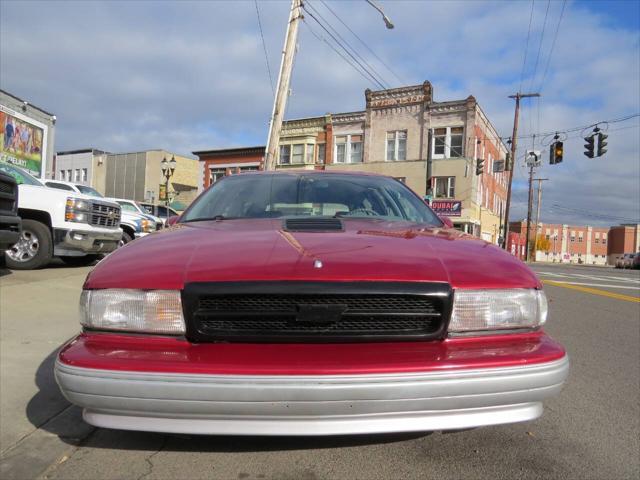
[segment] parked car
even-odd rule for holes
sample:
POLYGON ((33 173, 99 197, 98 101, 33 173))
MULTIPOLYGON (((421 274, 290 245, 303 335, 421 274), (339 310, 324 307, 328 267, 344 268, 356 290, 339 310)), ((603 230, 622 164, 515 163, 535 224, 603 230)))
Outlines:
POLYGON ((86 422, 105 428, 199 434, 296 435, 355 434, 458 429, 531 420, 543 414, 542 401, 559 392, 569 370, 565 349, 544 332, 548 304, 540 282, 528 266, 496 246, 448 227, 405 184, 391 178, 369 174, 288 171, 247 173, 218 180, 183 213, 177 224, 116 251, 98 264, 87 277, 80 300, 82 333, 62 348, 55 364, 56 379, 66 399, 83 408, 86 422))
POLYGON ((39 268, 48 264, 54 256, 71 265, 87 265, 95 261, 99 255, 111 252, 117 248, 122 236, 122 231, 119 227, 120 217, 120 208, 117 204, 100 199, 96 199, 78 192, 63 191, 47 187, 39 180, 20 168, 10 164, 0 162, 0 170, 12 176, 18 184, 19 195, 18 212, 22 220, 22 229, 20 239, 5 252, 7 266, 12 269, 25 270, 39 268))
POLYGON ((120 244, 121 246, 126 244, 137 238, 141 238, 157 230, 157 223, 153 220, 144 215, 138 213, 125 210, 122 210, 121 224, 120 225, 123 231, 122 239, 120 244))
POLYGON ((633 253, 626 253, 616 259, 615 267, 624 269, 629 268, 633 268, 634 256, 636 255, 633 253))
POLYGON ((147 213, 161 219, 163 223, 163 227, 167 225, 167 221, 170 217, 179 215, 180 214, 170 207, 163 205, 158 205, 150 203, 142 202, 138 202, 138 206, 139 206, 147 213))
POLYGON ((639 252, 635 254, 632 265, 632 268, 636 269, 640 269, 640 252, 639 252))
POLYGON ((0 170, 0 254, 7 249, 17 242, 20 238, 21 220, 18 214, 18 187, 14 178, 10 175, 0 170))
POLYGON ((156 230, 162 229, 164 225, 164 221, 160 218, 154 215, 150 214, 137 202, 133 200, 117 198, 109 198, 120 205, 123 211, 140 214, 154 221, 156 225, 156 230))
MULTIPOLYGON (((156 218, 150 215, 141 213, 136 209, 128 208, 128 203, 127 201, 125 207, 121 209, 120 227, 123 231, 122 237, 119 243, 121 246, 137 238, 144 236, 157 230, 159 226, 156 218)), ((89 186, 58 180, 45 180, 44 183, 46 187, 82 193, 97 198, 105 198, 100 192, 89 186)), ((114 199, 107 199, 112 202, 119 203, 114 199)))

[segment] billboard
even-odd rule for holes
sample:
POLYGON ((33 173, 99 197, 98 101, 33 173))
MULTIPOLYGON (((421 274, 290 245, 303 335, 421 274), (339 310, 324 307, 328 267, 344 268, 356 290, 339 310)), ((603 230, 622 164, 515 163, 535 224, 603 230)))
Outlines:
POLYGON ((439 215, 460 217, 462 209, 462 201, 456 200, 432 200, 430 204, 435 213, 439 215))
POLYGON ((36 177, 44 177, 43 164, 43 159, 46 154, 45 150, 46 142, 44 124, 42 127, 38 126, 39 122, 34 122, 28 121, 26 116, 10 113, 4 109, 0 109, 0 161, 13 164, 23 168, 36 177))

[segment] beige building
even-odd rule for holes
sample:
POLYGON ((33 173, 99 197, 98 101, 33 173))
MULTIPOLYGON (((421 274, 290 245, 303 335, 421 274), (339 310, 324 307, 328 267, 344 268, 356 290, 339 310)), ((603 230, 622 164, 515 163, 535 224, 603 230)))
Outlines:
POLYGON ((164 202, 161 193, 165 184, 161 163, 165 157, 168 161, 175 158, 177 164, 174 173, 169 182, 170 198, 178 209, 191 204, 198 192, 198 184, 200 176, 200 168, 198 160, 163 150, 154 150, 126 153, 109 153, 94 149, 86 149, 58 153, 56 161, 56 179, 71 181, 91 186, 107 197, 123 198, 154 203, 164 202))
POLYGON ((278 168, 296 168, 361 171, 383 174, 398 178, 420 195, 431 199, 433 208, 440 214, 449 216, 457 228, 492 242, 498 242, 506 198, 507 174, 503 170, 507 149, 473 96, 461 100, 435 103, 431 83, 425 82, 419 85, 386 90, 365 92, 366 109, 362 111, 332 114, 309 118, 285 121, 281 135, 278 168), (476 175, 476 159, 484 159, 484 172, 476 175))

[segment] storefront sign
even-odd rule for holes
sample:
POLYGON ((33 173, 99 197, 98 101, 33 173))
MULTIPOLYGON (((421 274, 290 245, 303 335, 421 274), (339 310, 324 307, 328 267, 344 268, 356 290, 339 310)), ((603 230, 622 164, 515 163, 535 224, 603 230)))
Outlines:
POLYGON ((40 178, 44 176, 43 163, 44 147, 46 143, 45 136, 45 130, 26 120, 23 115, 9 113, 4 108, 0 110, 0 161, 16 165, 26 170, 33 175, 40 178))
POLYGON ((457 200, 432 200, 430 205, 436 214, 445 216, 449 216, 460 217, 462 209, 462 202, 457 200))

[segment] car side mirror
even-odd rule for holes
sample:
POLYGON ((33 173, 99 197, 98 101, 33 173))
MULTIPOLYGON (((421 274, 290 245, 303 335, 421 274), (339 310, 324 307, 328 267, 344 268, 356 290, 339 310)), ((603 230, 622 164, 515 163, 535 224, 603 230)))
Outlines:
POLYGON ((438 216, 438 217, 444 224, 446 228, 454 228, 452 221, 448 217, 444 216, 438 216))
POLYGON ((180 217, 179 215, 173 215, 168 218, 166 223, 167 223, 168 226, 171 226, 177 223, 180 217))

